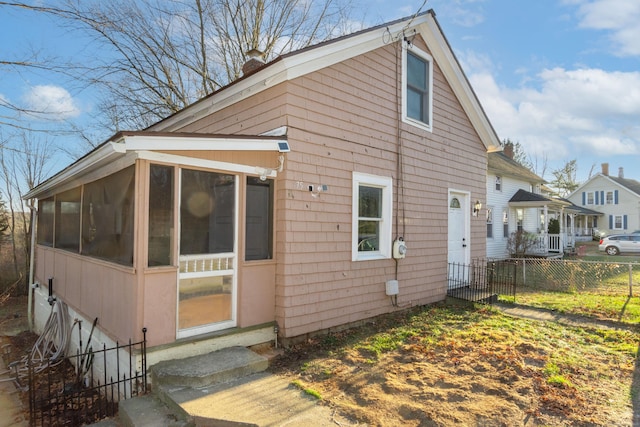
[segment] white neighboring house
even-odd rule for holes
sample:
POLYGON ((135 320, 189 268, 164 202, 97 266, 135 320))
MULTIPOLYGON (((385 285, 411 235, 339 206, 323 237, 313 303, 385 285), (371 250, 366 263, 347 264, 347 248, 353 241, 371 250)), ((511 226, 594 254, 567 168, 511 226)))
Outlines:
POLYGON ((606 235, 628 233, 640 229, 640 182, 634 179, 625 178, 623 167, 619 168, 618 176, 609 176, 609 163, 602 163, 601 172, 592 177, 576 189, 567 199, 579 206, 599 211, 604 215, 600 221, 592 224, 579 223, 576 227, 592 227, 597 228, 606 235))
MULTIPOLYGON (((541 228, 541 222, 538 203, 533 207, 518 207, 510 206, 511 200, 520 190, 520 194, 534 194, 539 195, 541 186, 545 180, 513 160, 513 144, 506 144, 502 152, 489 153, 488 158, 487 187, 487 244, 487 258, 505 258, 509 256, 507 244, 509 236, 519 228, 534 233, 539 233, 541 228)), ((540 195, 542 199, 549 201, 550 199, 540 195)))
POLYGON ((543 194, 545 180, 513 160, 513 144, 506 144, 503 152, 491 152, 488 156, 487 197, 487 213, 486 245, 488 258, 505 258, 511 256, 508 240, 511 235, 520 230, 537 235, 536 244, 527 251, 529 255, 551 257, 556 257, 575 250, 577 241, 590 240, 593 225, 602 214, 598 211, 577 205, 568 200, 543 194), (550 219, 557 219, 559 223, 559 233, 553 234, 548 233, 550 219))

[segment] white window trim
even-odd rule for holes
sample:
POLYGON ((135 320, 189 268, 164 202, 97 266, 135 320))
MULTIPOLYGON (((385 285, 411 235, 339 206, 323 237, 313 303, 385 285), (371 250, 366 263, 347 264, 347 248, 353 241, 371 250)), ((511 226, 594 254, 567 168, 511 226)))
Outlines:
POLYGON ((613 191, 606 191, 605 194, 605 202, 604 200, 603 204, 611 205, 615 203, 615 196, 613 191), (611 195, 611 199, 609 199, 609 195, 611 195))
POLYGON ((388 259, 391 257, 392 235, 392 216, 393 190, 391 177, 386 177, 353 172, 352 207, 352 261, 357 261, 383 259, 388 259), (363 185, 382 188, 382 220, 380 224, 380 232, 379 251, 374 251, 360 252, 358 251, 359 193, 359 185, 363 185))
POLYGON ((488 206, 486 210, 486 215, 487 219, 486 223, 491 226, 491 236, 485 236, 489 239, 494 239, 495 237, 495 233, 493 215, 493 208, 492 206, 488 206))
POLYGON ((494 190, 498 192, 502 192, 502 177, 500 176, 495 176, 494 190))
POLYGON ((623 230, 624 228, 624 215, 613 215, 613 230, 623 230), (620 227, 618 227, 616 226, 618 218, 620 221, 620 227))
POLYGON ((591 191, 589 192, 587 192, 586 197, 586 201, 585 199, 586 205, 595 205, 595 192, 591 191), (589 200, 589 196, 591 196, 591 203, 589 200))
POLYGON ((433 58, 429 54, 414 46, 403 43, 402 56, 402 121, 413 126, 420 128, 429 132, 432 132, 433 128, 433 58), (411 51, 415 55, 426 61, 428 65, 428 87, 429 102, 428 123, 408 117, 407 110, 407 51, 411 51))

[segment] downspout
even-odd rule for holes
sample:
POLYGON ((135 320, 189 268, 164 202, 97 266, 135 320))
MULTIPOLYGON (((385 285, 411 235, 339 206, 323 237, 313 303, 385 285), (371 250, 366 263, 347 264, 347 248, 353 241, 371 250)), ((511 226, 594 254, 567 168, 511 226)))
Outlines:
POLYGON ((34 205, 33 199, 29 199, 28 205, 31 211, 31 236, 30 259, 29 269, 28 292, 28 320, 29 330, 33 332, 33 319, 32 313, 33 297, 34 287, 33 289, 34 273, 35 245, 36 239, 37 211, 37 209, 34 205))

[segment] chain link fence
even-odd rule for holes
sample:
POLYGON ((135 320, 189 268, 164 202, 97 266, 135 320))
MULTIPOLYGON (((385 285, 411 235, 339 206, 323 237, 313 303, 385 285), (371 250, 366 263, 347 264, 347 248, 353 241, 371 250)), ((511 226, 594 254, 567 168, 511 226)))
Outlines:
POLYGON ((497 302, 512 303, 566 313, 632 324, 640 324, 640 262, 614 262, 535 258, 518 259, 514 258, 501 260, 483 259, 475 259, 469 264, 449 264, 447 296, 458 299, 489 304, 497 302))
POLYGON ((517 264, 516 273, 516 288, 522 291, 528 290, 558 292, 586 292, 607 295, 618 295, 633 296, 640 283, 640 264, 636 263, 551 259, 515 259, 509 260, 517 264))

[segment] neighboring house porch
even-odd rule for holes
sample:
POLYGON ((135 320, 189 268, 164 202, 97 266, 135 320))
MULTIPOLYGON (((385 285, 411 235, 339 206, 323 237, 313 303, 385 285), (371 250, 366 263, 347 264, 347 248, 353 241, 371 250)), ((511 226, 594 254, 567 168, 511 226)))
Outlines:
POLYGON ((558 198, 550 198, 543 195, 530 192, 520 189, 509 201, 509 208, 514 213, 516 226, 514 233, 521 231, 528 232, 536 236, 529 236, 532 241, 526 250, 527 254, 538 256, 547 256, 551 257, 574 252, 576 247, 576 242, 583 241, 590 239, 590 233, 586 239, 585 228, 577 227, 577 223, 594 222, 600 213, 576 206, 566 200, 558 198), (558 220, 559 229, 557 233, 549 233, 549 225, 552 220, 558 220))

